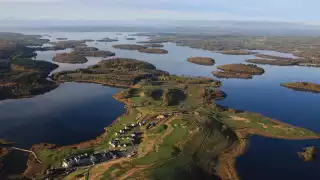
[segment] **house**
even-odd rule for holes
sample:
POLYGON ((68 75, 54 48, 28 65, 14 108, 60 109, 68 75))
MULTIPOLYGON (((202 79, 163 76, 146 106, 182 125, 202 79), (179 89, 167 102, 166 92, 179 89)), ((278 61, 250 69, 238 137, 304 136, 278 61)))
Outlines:
POLYGON ((115 140, 113 141, 109 141, 109 144, 114 148, 120 144, 120 141, 119 140, 115 140))
POLYGON ((112 157, 112 159, 116 159, 118 157, 116 153, 114 152, 116 151, 110 151, 109 154, 110 157, 112 157))
POLYGON ((90 158, 91 157, 86 154, 78 156, 77 156, 74 158, 76 162, 76 163, 78 166, 92 164, 92 163, 90 158))
POLYGON ((140 122, 137 124, 140 126, 142 126, 146 124, 146 121, 144 120, 140 122))
POLYGON ((94 164, 98 162, 98 156, 92 155, 90 157, 90 162, 91 160, 92 164, 94 164))
POLYGON ((165 119, 165 116, 163 115, 158 115, 156 118, 159 120, 165 119))
POLYGON ((67 169, 72 167, 76 165, 76 162, 74 158, 68 158, 64 159, 62 163, 62 167, 67 168, 67 169))

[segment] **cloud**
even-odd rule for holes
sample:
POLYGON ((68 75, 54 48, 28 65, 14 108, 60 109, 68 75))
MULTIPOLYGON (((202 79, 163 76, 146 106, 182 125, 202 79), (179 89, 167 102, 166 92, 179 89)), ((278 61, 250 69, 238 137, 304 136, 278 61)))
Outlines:
POLYGON ((47 18, 54 19, 77 19, 82 20, 86 19, 107 20, 114 20, 150 19, 154 18, 159 19, 193 19, 214 20, 218 19, 255 20, 262 20, 309 21, 320 21, 320 15, 317 9, 320 5, 320 1, 316 0, 270 0, 266 1, 254 0, 0 0, 0 19, 16 18, 29 19, 43 19, 47 18))

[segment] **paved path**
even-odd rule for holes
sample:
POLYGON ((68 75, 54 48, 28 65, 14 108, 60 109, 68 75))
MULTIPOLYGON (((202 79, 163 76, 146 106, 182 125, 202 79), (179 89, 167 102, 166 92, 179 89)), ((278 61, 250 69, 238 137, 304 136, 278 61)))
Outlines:
POLYGON ((33 154, 36 160, 40 163, 42 163, 42 162, 35 153, 34 151, 29 150, 15 147, 10 147, 14 150, 15 150, 27 152, 33 154))

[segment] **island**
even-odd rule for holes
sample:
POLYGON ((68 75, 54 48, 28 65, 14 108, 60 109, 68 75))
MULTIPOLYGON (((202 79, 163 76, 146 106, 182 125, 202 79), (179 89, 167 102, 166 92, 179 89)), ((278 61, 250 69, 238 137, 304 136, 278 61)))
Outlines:
POLYGON ((35 145, 31 148, 39 160, 34 159, 34 155, 29 155, 28 167, 24 173, 25 177, 60 179, 76 179, 81 177, 91 179, 106 177, 112 179, 166 179, 170 177, 174 179, 183 179, 187 177, 191 179, 198 179, 200 174, 204 179, 211 179, 215 177, 219 179, 239 179, 235 169, 235 159, 244 152, 248 143, 248 136, 254 134, 273 138, 298 140, 307 139, 319 139, 320 135, 307 129, 297 127, 254 113, 242 111, 220 106, 216 103, 217 99, 222 99, 227 95, 220 90, 221 82, 212 78, 202 77, 195 77, 172 75, 167 72, 157 69, 153 64, 133 59, 117 58, 102 61, 97 64, 84 69, 54 73, 52 79, 61 83, 70 81, 96 83, 104 85, 125 87, 122 91, 114 95, 115 99, 125 104, 126 113, 119 117, 109 126, 105 128, 105 132, 95 139, 77 144, 60 147, 48 144, 41 144, 35 145))
POLYGON ((225 50, 221 51, 216 51, 221 54, 234 55, 251 55, 256 54, 255 52, 244 50, 225 50))
POLYGON ((99 49, 95 47, 81 46, 77 46, 72 49, 76 52, 87 51, 99 51, 99 49))
POLYGON ((215 60, 211 58, 207 57, 190 57, 192 58, 188 58, 187 61, 195 64, 209 66, 213 66, 215 64, 215 60))
POLYGON ((251 64, 227 64, 225 65, 217 66, 217 70, 218 69, 222 71, 215 71, 214 70, 213 75, 219 78, 235 78, 246 79, 250 79, 254 76, 252 75, 261 75, 264 73, 264 69, 255 65, 251 64))
POLYGON ((85 39, 82 41, 89 42, 94 42, 96 40, 90 39, 85 39))
POLYGON ((87 58, 85 56, 76 54, 77 53, 58 53, 51 59, 55 62, 61 63, 78 64, 80 64, 88 62, 87 58))
POLYGON ((115 56, 115 53, 114 52, 106 51, 102 51, 97 48, 93 47, 79 46, 74 48, 74 52, 73 50, 72 53, 77 55, 89 57, 102 57, 107 58, 105 57, 115 56))
MULTIPOLYGON (((320 48, 319 44, 320 42, 320 38, 310 37, 291 37, 286 36, 282 37, 274 37, 242 35, 231 35, 222 33, 212 34, 183 33, 139 33, 134 36, 147 36, 150 38, 149 43, 154 42, 170 42, 175 43, 179 46, 184 46, 216 52, 225 52, 234 54, 236 50, 237 51, 265 50, 274 51, 285 53, 290 53, 299 58, 286 58, 268 55, 264 55, 260 53, 255 54, 255 56, 265 59, 280 60, 299 60, 298 66, 316 67, 320 67, 320 48)), ((276 65, 275 63, 270 65, 276 65)))
POLYGON ((117 39, 104 38, 102 39, 96 41, 98 42, 114 42, 119 41, 117 39))
POLYGON ((146 49, 147 47, 141 45, 133 44, 120 44, 118 45, 114 45, 113 48, 125 50, 135 50, 146 49))
POLYGON ((304 161, 307 162, 311 162, 315 160, 320 151, 319 150, 316 146, 309 146, 305 148, 303 148, 301 152, 298 152, 298 156, 304 161))
POLYGON ((168 51, 164 49, 152 48, 147 48, 145 49, 139 49, 138 51, 142 53, 157 54, 168 54, 168 51))
POLYGON ((64 41, 52 42, 50 43, 60 49, 74 48, 78 46, 87 46, 86 43, 86 41, 84 40, 68 40, 64 41))
POLYGON ((17 57, 12 58, 14 59, 0 60, 0 70, 1 74, 0 79, 0 100, 22 98, 27 98, 46 93, 58 87, 57 83, 47 80, 49 73, 58 67, 58 65, 45 61, 35 60, 17 57))
POLYGON ((320 93, 320 84, 313 83, 307 82, 291 82, 289 83, 282 83, 281 86, 291 89, 298 91, 303 91, 316 93, 320 93))
POLYGON ((169 42, 166 40, 152 39, 154 40, 150 39, 152 40, 144 41, 140 41, 136 43, 148 44, 147 43, 155 44, 159 44, 169 42))
POLYGON ((129 37, 127 38, 125 39, 127 40, 137 40, 134 38, 129 37))
POLYGON ((67 40, 69 38, 55 38, 60 41, 61 40, 67 40))
POLYGON ((161 44, 152 43, 150 44, 144 44, 143 46, 150 48, 161 48, 165 46, 161 44))

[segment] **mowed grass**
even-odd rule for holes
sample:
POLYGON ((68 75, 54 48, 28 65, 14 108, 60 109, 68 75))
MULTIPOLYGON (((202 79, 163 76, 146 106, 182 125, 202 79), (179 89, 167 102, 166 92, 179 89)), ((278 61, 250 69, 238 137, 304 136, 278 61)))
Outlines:
POLYGON ((115 179, 123 175, 128 171, 134 167, 131 163, 127 162, 121 162, 123 163, 118 163, 113 165, 106 169, 103 173, 103 177, 100 179, 106 180, 110 180, 115 179))
MULTIPOLYGON (((142 165, 146 165, 155 163, 161 161, 167 160, 175 156, 173 155, 177 150, 177 149, 176 145, 181 141, 185 140, 185 139, 188 135, 188 128, 179 126, 173 127, 175 126, 172 125, 177 123, 181 124, 182 120, 178 119, 177 121, 173 120, 170 124, 172 131, 168 136, 164 137, 161 144, 159 146, 157 151, 156 148, 155 148, 145 156, 134 160, 134 164, 142 165)), ((168 128, 161 130, 163 128, 159 125, 158 129, 153 130, 156 132, 163 131, 157 136, 160 136, 168 131, 168 128)))

